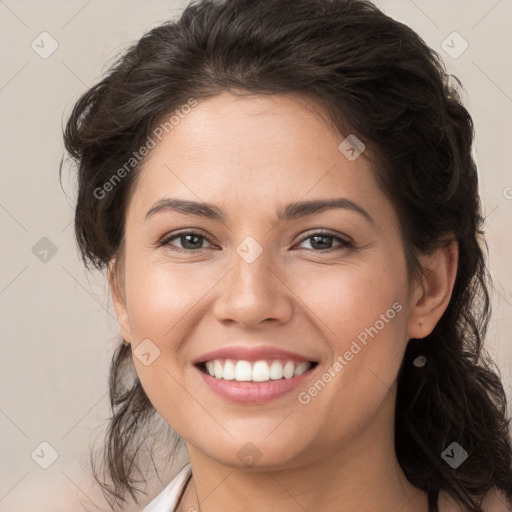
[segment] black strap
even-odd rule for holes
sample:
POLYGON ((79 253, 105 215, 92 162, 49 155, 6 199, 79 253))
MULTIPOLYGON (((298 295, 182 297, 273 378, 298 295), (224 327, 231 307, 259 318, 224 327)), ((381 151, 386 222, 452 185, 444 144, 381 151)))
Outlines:
POLYGON ((437 488, 429 487, 428 492, 428 511, 431 512, 438 512, 438 499, 439 491, 437 488))

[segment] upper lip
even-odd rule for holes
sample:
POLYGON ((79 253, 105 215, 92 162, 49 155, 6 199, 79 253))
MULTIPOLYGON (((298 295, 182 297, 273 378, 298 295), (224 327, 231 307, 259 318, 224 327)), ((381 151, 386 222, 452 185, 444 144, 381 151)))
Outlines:
POLYGON ((262 346, 250 347, 237 345, 220 348, 202 355, 195 360, 193 364, 198 364, 217 359, 227 359, 238 360, 255 361, 268 359, 273 360, 288 360, 300 362, 316 362, 315 360, 306 356, 286 350, 272 346, 262 346))

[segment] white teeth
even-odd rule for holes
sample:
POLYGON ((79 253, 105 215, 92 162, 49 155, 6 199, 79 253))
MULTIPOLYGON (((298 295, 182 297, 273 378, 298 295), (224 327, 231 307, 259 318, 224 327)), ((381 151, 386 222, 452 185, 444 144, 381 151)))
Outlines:
POLYGON ((287 361, 283 369, 283 374, 284 378, 289 379, 293 377, 295 369, 295 363, 291 361, 287 361))
POLYGON ((283 377, 283 369, 282 364, 278 361, 273 361, 270 367, 270 378, 274 380, 282 379, 283 377))
POLYGON ((215 378, 219 379, 223 377, 223 366, 219 360, 215 360, 214 363, 214 370, 215 378))
POLYGON ((235 368, 235 380, 240 381, 250 381, 252 378, 252 373, 251 364, 247 361, 238 361, 235 368))
POLYGON ((253 362, 242 360, 234 361, 229 359, 225 360, 218 359, 218 360, 207 361, 205 364, 207 373, 216 379, 233 380, 240 382, 246 382, 250 381, 257 382, 265 382, 270 380, 289 379, 299 376, 303 374, 310 369, 312 363, 308 362, 297 363, 293 361, 284 361, 276 360, 272 361, 270 366, 268 361, 264 360, 253 362))
POLYGON ((252 370, 252 380, 259 382, 268 381, 270 378, 270 372, 268 364, 264 361, 258 361, 254 363, 252 370))
POLYGON ((310 363, 306 362, 301 362, 303 363, 298 364, 295 369, 294 376, 299 376, 306 372, 309 368, 310 367, 310 363))
POLYGON ((235 366, 232 360, 226 360, 224 365, 223 374, 222 378, 225 380, 234 380, 235 378, 235 366))

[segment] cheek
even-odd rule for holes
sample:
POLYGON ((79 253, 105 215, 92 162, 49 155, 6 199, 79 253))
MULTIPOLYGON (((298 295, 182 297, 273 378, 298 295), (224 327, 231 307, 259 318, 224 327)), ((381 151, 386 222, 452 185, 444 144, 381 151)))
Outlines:
POLYGON ((299 294, 308 306, 309 315, 322 332, 322 337, 327 340, 331 360, 325 364, 325 386, 320 382, 316 389, 302 390, 312 397, 312 403, 308 407, 317 408, 316 413, 325 416, 325 424, 340 425, 340 418, 348 416, 362 421, 374 412, 396 379, 406 345, 407 312, 406 295, 407 291, 405 262, 398 257, 386 259, 384 254, 379 259, 366 264, 345 265, 336 269, 317 270, 314 280, 303 279, 299 294))
POLYGON ((406 284, 405 263, 396 257, 394 264, 386 260, 386 255, 381 255, 373 261, 356 262, 335 267, 317 267, 314 272, 302 274, 301 278, 294 280, 294 290, 298 290, 297 294, 317 318, 316 323, 322 326, 327 338, 331 340, 332 347, 341 350, 346 348, 346 342, 355 339, 361 333, 360 339, 364 341, 364 333, 377 323, 377 330, 381 333, 392 331, 396 333, 402 332, 406 325, 403 321, 405 316, 406 284))
POLYGON ((186 439, 187 422, 190 406, 189 402, 183 398, 184 375, 186 371, 184 364, 187 359, 185 352, 188 348, 187 342, 197 325, 201 301, 209 287, 207 277, 198 272, 198 265, 184 265, 180 267, 151 263, 141 258, 132 257, 126 261, 125 287, 128 318, 133 339, 133 359, 138 376, 148 397, 155 408, 169 424, 186 439), (148 366, 138 355, 142 350, 137 348, 140 342, 140 347, 149 347, 151 362, 148 366))
MULTIPOLYGON (((282 288, 283 300, 287 300, 294 304, 294 317, 289 328, 292 332, 307 321, 313 328, 307 332, 318 332, 318 337, 328 341, 326 349, 333 356, 349 350, 352 340, 366 341, 380 339, 379 345, 372 350, 375 357, 392 356, 398 338, 405 328, 405 308, 400 315, 393 307, 394 303, 405 304, 405 262, 398 257, 381 252, 376 258, 359 259, 338 263, 322 265, 304 261, 292 269, 283 267, 279 273, 290 289, 282 288)), ((213 308, 212 298, 215 294, 215 285, 221 281, 226 269, 220 266, 214 268, 206 262, 187 263, 151 262, 135 255, 126 261, 126 299, 131 332, 136 343, 148 338, 158 345, 159 349, 179 358, 181 346, 192 332, 195 323, 207 321, 205 313, 213 308)))
POLYGON ((146 338, 152 339, 164 349, 163 339, 176 339, 176 335, 187 323, 187 319, 198 305, 209 287, 207 277, 201 272, 200 265, 192 265, 173 266, 162 264, 155 264, 139 259, 127 264, 126 273, 126 300, 128 316, 132 333, 137 341, 146 338))

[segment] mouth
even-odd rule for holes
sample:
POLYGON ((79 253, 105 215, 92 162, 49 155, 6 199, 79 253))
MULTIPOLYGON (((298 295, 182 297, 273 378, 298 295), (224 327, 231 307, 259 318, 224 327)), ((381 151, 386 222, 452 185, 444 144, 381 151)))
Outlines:
POLYGON ((292 392, 312 379, 319 362, 310 356, 271 345, 248 346, 240 345, 229 345, 200 356, 192 363, 196 374, 211 392, 224 400, 245 405, 251 404, 256 405, 265 403, 272 400, 293 396, 292 392))
POLYGON ((224 400, 246 406, 251 405, 260 405, 278 399, 293 396, 292 392, 298 388, 306 385, 309 380, 313 378, 318 363, 314 361, 270 360, 257 360, 253 361, 229 359, 212 359, 194 364, 197 374, 209 390, 224 400))
POLYGON ((198 363, 195 366, 203 373, 217 380, 230 381, 241 383, 246 382, 261 383, 294 379, 314 369, 319 363, 315 361, 299 361, 280 359, 266 359, 254 361, 227 359, 214 359, 198 363))

